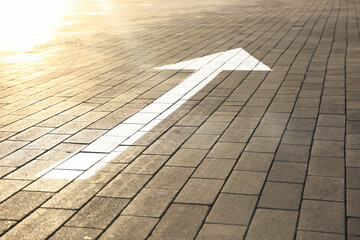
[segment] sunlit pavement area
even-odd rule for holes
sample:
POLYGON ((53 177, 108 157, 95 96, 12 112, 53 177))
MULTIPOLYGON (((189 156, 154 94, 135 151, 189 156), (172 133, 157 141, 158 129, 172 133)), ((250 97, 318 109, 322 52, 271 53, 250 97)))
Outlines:
POLYGON ((360 240, 360 75, 359 0, 180 0, 73 0, 17 0, 0 2, 0 239, 243 239, 360 240))

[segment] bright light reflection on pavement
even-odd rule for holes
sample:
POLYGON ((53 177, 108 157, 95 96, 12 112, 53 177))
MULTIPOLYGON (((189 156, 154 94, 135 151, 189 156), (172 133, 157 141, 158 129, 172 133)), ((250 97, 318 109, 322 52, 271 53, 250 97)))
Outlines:
POLYGON ((272 70, 241 48, 230 50, 191 60, 156 68, 159 70, 173 69, 182 70, 195 70, 195 72, 175 87, 167 92, 149 105, 123 122, 116 126, 100 137, 73 155, 39 173, 37 177, 50 178, 55 175, 57 179, 63 179, 72 180, 76 178, 80 180, 87 179, 107 163, 113 160, 144 135, 175 111, 216 77, 221 71, 226 70, 231 71, 235 70, 254 71, 270 71, 272 70), (69 175, 68 170, 74 170, 83 171, 83 174, 77 178, 77 175, 69 175), (61 171, 64 171, 64 176, 61 175, 61 171), (56 174, 51 173, 56 170, 56 174))

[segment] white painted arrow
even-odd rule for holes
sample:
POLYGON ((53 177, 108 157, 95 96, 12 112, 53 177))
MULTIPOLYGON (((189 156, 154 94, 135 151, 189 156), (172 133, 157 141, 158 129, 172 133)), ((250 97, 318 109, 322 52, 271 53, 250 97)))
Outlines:
POLYGON ((57 179, 85 179, 89 177, 106 164, 118 156, 139 139, 173 112, 215 78, 221 71, 226 70, 230 71, 237 70, 250 71, 254 70, 261 71, 270 71, 272 70, 241 48, 237 48, 203 57, 164 66, 155 69, 163 70, 167 69, 186 70, 195 70, 195 72, 175 87, 167 92, 152 103, 123 122, 113 128, 90 144, 71 156, 54 165, 38 174, 38 177, 57 179))

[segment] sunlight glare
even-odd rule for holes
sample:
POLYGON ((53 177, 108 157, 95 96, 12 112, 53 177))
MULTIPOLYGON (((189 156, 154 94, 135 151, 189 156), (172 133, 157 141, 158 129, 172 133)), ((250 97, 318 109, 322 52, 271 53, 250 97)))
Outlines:
POLYGON ((64 13, 67 9, 66 1, 62 0, 0 0, 0 51, 11 51, 22 52, 29 51, 37 45, 48 42, 53 39, 57 28, 66 24, 61 18, 61 13, 64 13))

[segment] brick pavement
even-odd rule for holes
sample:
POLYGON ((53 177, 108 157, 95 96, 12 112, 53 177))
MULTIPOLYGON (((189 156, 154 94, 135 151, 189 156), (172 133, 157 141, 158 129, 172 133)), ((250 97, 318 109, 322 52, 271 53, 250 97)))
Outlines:
MULTIPOLYGON (((58 1, 56 8, 46 5, 52 18, 33 25, 21 22, 31 34, 24 37, 24 31, 4 31, 5 39, 0 45, 0 200, 0 239, 253 239, 343 239, 360 240, 360 57, 358 13, 360 6, 359 0, 275 1, 226 0, 222 1, 102 1, 80 0, 76 1, 58 1), (194 70, 154 69, 162 66, 218 53, 241 47, 273 71, 223 71, 197 93, 178 104, 177 109, 136 134, 136 140, 113 144, 114 138, 97 145, 94 151, 85 148, 189 77, 194 70), (60 162, 78 152, 83 155, 65 162, 60 162)), ((35 1, 11 21, 33 12, 41 1, 35 1)), ((136 119, 143 122, 149 114, 136 119)), ((45 17, 43 11, 34 14, 45 17)))

